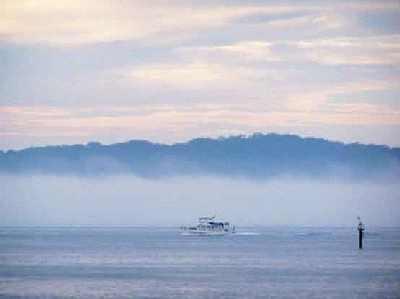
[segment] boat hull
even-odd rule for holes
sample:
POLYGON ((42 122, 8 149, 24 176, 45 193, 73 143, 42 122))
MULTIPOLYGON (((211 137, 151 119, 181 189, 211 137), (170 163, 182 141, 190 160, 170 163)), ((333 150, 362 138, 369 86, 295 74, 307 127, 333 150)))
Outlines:
POLYGON ((232 234, 232 232, 218 231, 219 232, 201 231, 182 231, 182 233, 181 234, 185 236, 221 236, 225 235, 232 234))
POLYGON ((231 226, 229 222, 218 222, 214 220, 215 216, 213 217, 199 217, 199 223, 195 226, 182 226, 181 229, 182 235, 203 236, 221 236, 230 234, 235 233, 235 226, 231 226))

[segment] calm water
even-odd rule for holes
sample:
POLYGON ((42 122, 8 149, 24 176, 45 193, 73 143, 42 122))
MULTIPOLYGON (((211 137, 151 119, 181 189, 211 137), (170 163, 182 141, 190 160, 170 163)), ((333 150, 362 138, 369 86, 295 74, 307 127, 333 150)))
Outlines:
POLYGON ((180 236, 174 228, 83 228, 0 228, 0 298, 201 298, 400 298, 400 228, 368 228, 363 251, 358 250, 356 231, 346 228, 244 228, 237 235, 221 237, 198 237, 180 236))

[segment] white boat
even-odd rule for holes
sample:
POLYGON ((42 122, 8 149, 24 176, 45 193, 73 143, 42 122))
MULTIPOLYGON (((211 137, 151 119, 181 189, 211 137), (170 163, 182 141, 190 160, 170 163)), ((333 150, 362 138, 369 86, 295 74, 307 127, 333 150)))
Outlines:
POLYGON ((200 217, 198 220, 199 223, 195 226, 182 226, 181 229, 183 235, 223 235, 235 233, 235 227, 228 222, 220 222, 214 221, 215 216, 211 217, 200 217))

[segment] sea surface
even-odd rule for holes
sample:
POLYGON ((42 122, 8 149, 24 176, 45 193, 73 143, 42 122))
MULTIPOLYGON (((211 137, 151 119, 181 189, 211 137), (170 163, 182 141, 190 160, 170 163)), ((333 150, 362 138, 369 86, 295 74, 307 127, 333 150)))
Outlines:
POLYGON ((238 228, 238 233, 230 236, 198 237, 180 235, 178 228, 86 227, 17 228, 11 226, 0 230, 0 298, 298 298, 400 298, 400 228, 367 228, 363 250, 358 250, 357 231, 353 228, 269 227, 238 228))

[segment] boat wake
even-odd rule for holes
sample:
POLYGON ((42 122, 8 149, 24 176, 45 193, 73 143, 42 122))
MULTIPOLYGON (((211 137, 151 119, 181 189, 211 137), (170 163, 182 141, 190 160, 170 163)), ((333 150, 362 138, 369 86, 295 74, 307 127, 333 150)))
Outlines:
POLYGON ((255 232, 236 232, 235 235, 251 236, 256 236, 261 235, 261 233, 255 232))

